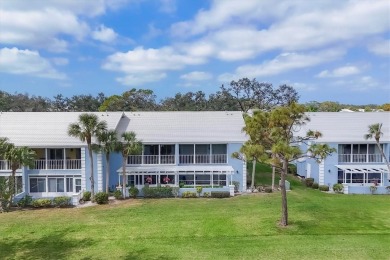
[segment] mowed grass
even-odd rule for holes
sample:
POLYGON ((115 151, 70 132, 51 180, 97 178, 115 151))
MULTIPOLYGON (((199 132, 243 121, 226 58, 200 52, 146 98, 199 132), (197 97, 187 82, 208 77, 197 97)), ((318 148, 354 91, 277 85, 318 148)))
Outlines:
POLYGON ((197 259, 390 259, 390 195, 344 195, 323 193, 317 190, 295 187, 288 195, 290 222, 289 228, 278 227, 278 220, 280 216, 280 193, 267 194, 243 195, 226 199, 190 199, 128 200, 118 204, 82 208, 29 210, 0 214, 0 259, 197 259))

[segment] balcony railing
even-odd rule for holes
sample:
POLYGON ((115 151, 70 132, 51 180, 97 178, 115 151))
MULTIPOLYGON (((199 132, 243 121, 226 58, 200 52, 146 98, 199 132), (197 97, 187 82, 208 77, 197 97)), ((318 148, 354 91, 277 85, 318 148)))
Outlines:
POLYGON ((338 159, 340 164, 341 163, 382 163, 383 161, 381 154, 339 154, 338 159))
POLYGON ((179 155, 179 163, 182 164, 223 164, 227 163, 227 155, 225 154, 211 154, 213 155, 207 154, 196 154, 194 155, 179 155))
POLYGON ((146 164, 175 164, 175 155, 132 155, 128 157, 128 163, 129 165, 146 164))
POLYGON ((56 160, 48 160, 43 159, 39 160, 36 160, 33 169, 43 170, 48 169, 81 169, 81 159, 76 159, 56 160))
POLYGON ((0 160, 0 170, 10 170, 10 162, 5 160, 0 160))

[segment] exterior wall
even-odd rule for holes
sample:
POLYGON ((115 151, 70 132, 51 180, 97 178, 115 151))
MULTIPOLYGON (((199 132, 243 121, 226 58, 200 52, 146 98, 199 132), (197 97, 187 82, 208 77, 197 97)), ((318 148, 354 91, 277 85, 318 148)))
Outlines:
MULTIPOLYGON (((326 158, 323 162, 323 184, 328 185, 332 190, 332 186, 338 182, 338 168, 335 166, 340 164, 347 165, 363 165, 358 163, 339 163, 338 158, 338 152, 336 152, 326 158)), ((319 183, 321 186, 321 171, 322 173, 321 165, 312 159, 308 159, 302 162, 297 162, 297 170, 298 174, 307 178, 309 177, 314 178, 315 182, 319 183), (310 169, 310 173, 308 172, 310 169)), ((364 185, 354 184, 345 184, 347 187, 348 185, 346 193, 351 194, 372 194, 369 187, 369 184, 364 185)), ((387 194, 390 192, 385 188, 390 185, 390 177, 385 173, 383 185, 377 186, 377 191, 373 194, 387 194)), ((386 143, 384 146, 384 151, 385 155, 390 156, 390 143, 386 143)), ((338 143, 328 143, 329 146, 338 150, 338 143)), ((370 163, 370 165, 377 164, 379 163, 370 163)))
POLYGON ((244 161, 232 158, 231 156, 234 152, 238 152, 243 144, 237 143, 229 143, 227 147, 228 165, 232 166, 235 172, 232 176, 232 180, 240 183, 240 192, 246 191, 246 165, 244 161))

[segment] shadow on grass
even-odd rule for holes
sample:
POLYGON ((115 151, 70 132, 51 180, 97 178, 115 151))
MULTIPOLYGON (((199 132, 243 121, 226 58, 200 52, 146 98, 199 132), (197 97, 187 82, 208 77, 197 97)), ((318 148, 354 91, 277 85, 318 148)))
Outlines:
POLYGON ((35 240, 15 239, 0 239, 0 259, 12 259, 16 258, 25 259, 60 259, 69 258, 72 253, 76 250, 91 246, 95 242, 91 239, 78 239, 74 238, 72 239, 64 238, 71 232, 66 229, 52 232, 52 233, 35 240))
POLYGON ((158 254, 160 253, 156 251, 152 252, 149 252, 145 249, 138 249, 140 250, 135 250, 127 253, 127 255, 123 258, 127 260, 142 259, 146 259, 150 260, 154 259, 158 260, 179 259, 173 256, 166 256, 162 254, 158 254))

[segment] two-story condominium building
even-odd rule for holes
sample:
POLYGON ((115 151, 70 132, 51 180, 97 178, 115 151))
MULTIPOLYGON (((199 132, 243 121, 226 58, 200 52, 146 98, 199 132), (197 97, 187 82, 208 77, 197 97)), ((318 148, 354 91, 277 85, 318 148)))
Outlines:
MULTIPOLYGON (((245 162, 231 158, 232 153, 239 150, 246 138, 242 130, 244 123, 241 112, 101 112, 96 114, 100 119, 106 121, 109 129, 116 130, 119 136, 126 131, 134 131, 137 137, 143 144, 142 154, 129 156, 126 167, 126 183, 141 188, 145 185, 195 186, 203 185, 211 189, 217 188, 229 190, 229 186, 233 181, 240 182, 239 191, 246 191, 246 167, 245 162)), ((43 197, 72 196, 76 198, 83 190, 90 190, 89 174, 91 163, 88 156, 87 145, 76 138, 68 136, 67 132, 69 124, 77 122, 80 112, 64 112, 24 113, 2 112, 0 116, 0 137, 6 137, 17 146, 28 146, 36 152, 37 156, 33 167, 24 167, 17 171, 18 185, 18 198, 28 194, 35 198, 43 197)), ((106 184, 104 176, 106 164, 105 157, 100 153, 94 153, 94 174, 96 191, 103 191, 106 184)), ((109 185, 112 190, 121 183, 122 169, 122 159, 121 154, 115 153, 110 156, 110 173, 109 185)), ((0 157, 0 176, 9 176, 11 172, 8 162, 0 157)))
POLYGON ((362 193, 366 194, 371 193, 369 186, 377 185, 376 193, 381 194, 387 193, 386 187, 390 185, 390 175, 386 164, 376 144, 375 139, 365 140, 364 135, 368 133, 368 126, 377 123, 382 123, 382 129, 383 135, 380 139, 380 144, 387 158, 389 158, 390 152, 390 113, 386 112, 376 112, 364 113, 360 112, 350 113, 307 113, 311 121, 302 127, 297 134, 303 135, 308 130, 318 130, 324 135, 320 138, 310 143, 327 143, 338 151, 319 163, 310 159, 303 161, 297 163, 298 174, 302 176, 314 178, 320 185, 329 185, 331 189, 335 183, 341 183, 344 187, 344 193, 362 193))

